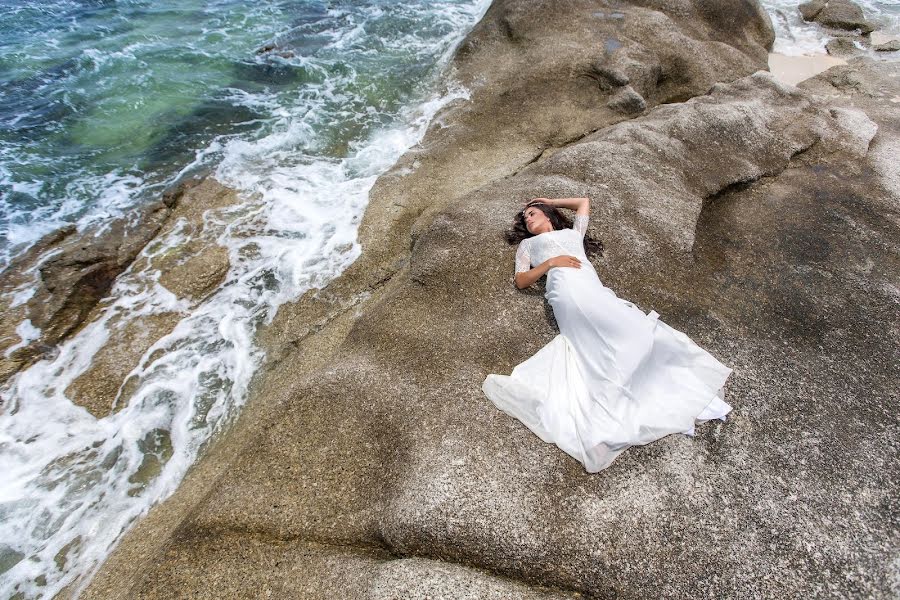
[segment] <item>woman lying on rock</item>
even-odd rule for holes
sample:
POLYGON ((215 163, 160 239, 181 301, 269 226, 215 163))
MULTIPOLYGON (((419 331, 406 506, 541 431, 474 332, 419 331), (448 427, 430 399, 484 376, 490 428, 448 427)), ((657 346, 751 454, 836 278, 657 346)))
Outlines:
POLYGON ((631 303, 621 299, 602 284, 586 253, 602 254, 602 244, 586 234, 589 216, 589 198, 535 199, 516 215, 513 227, 506 235, 509 243, 517 243, 515 285, 521 290, 547 274, 546 294, 561 332, 551 342, 513 369, 511 376, 488 374, 481 388, 497 407, 520 420, 544 441, 553 443, 583 464, 588 472, 601 471, 629 446, 645 444, 679 431, 693 436, 695 423, 717 418, 724 420, 731 408, 724 400, 724 383, 732 371, 680 332, 660 321, 655 311, 645 314, 631 303), (559 211, 559 207, 575 210, 574 223, 559 211))

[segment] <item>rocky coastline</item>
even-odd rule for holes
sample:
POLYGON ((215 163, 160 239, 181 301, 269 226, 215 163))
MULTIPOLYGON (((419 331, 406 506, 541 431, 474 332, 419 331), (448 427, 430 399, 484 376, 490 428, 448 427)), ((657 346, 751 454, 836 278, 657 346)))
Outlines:
MULTIPOLYGON (((856 56, 793 88, 766 73, 774 34, 768 17, 755 0, 631 2, 496 0, 453 56, 453 77, 472 91, 435 116, 424 139, 376 182, 358 236, 364 252, 339 278, 285 306, 257 337, 268 355, 240 421, 208 451, 174 495, 135 526, 94 578, 81 598, 230 597, 377 598, 700 597, 889 597, 900 592, 900 488, 897 364, 900 315, 900 77, 891 65, 856 56), (505 373, 556 335, 541 288, 520 292, 511 285, 513 249, 501 240, 512 214, 526 197, 588 195, 594 200, 590 227, 608 249, 594 264, 606 286, 688 334, 734 370, 727 392, 734 411, 727 422, 699 426, 696 439, 671 436, 625 455, 596 476, 495 409, 479 390, 486 373, 505 373)), ((53 346, 97 317, 109 287, 125 269, 160 269, 166 286, 189 308, 218 286, 228 269, 228 254, 203 236, 203 212, 238 202, 235 193, 209 178, 190 183, 99 235, 65 230, 41 241, 0 277, 4 298, 38 280, 33 296, 8 306, 0 341, 2 381, 53 351, 53 346), (184 246, 164 254, 141 252, 174 227, 184 228, 184 246), (43 335, 20 346, 14 325, 28 317, 43 335)), ((118 329, 68 394, 98 417, 106 413, 138 358, 181 317, 177 312, 118 329)), ((834 27, 837 1, 804 4, 811 18, 834 27)))

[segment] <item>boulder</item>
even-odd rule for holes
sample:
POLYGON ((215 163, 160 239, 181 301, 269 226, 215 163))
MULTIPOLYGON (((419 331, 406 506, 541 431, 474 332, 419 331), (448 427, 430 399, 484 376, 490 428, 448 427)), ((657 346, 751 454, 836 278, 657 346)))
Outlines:
POLYGON ((839 56, 846 56, 859 53, 859 50, 851 39, 841 37, 833 39, 826 43, 826 50, 830 55, 839 56))
POLYGON ((823 26, 839 30, 847 30, 851 31, 858 30, 865 35, 875 30, 876 26, 866 20, 862 9, 856 4, 849 0, 816 0, 802 4, 798 7, 804 20, 816 22, 823 26))
POLYGON ((264 429, 198 506, 136 589, 139 596, 158 597, 204 589, 209 578, 232 590, 249 578, 258 586, 309 585, 313 594, 367 597, 380 580, 347 549, 326 568, 318 557, 333 556, 334 548, 379 548, 394 560, 422 560, 430 577, 445 578, 440 569, 476 568, 526 583, 591 596, 691 598, 712 595, 803 597, 823 589, 830 595, 887 596, 893 552, 894 478, 898 445, 896 378, 886 366, 897 363, 896 243, 900 232, 896 198, 868 161, 880 129, 896 130, 897 120, 878 123, 857 107, 832 106, 759 73, 680 104, 657 107, 644 116, 597 131, 508 177, 471 192, 435 217, 414 243, 409 266, 388 293, 359 317, 331 362, 294 383, 283 412, 264 429), (735 370, 727 394, 735 409, 728 422, 699 426, 697 438, 672 436, 625 454, 596 476, 492 406, 478 388, 487 372, 506 373, 556 333, 541 295, 517 292, 510 283, 513 251, 501 238, 521 196, 576 195, 593 198, 592 228, 609 250, 595 265, 606 285, 685 332, 735 370), (357 592, 337 582, 348 569, 365 582, 357 592), (327 544, 310 558, 308 540, 327 544))
POLYGON ((615 110, 627 114, 633 114, 643 112, 646 108, 646 101, 630 86, 626 85, 618 90, 615 94, 611 96, 606 105, 615 110))
POLYGON ((802 3, 798 7, 804 21, 813 21, 819 13, 820 13, 827 3, 826 0, 811 0, 813 1, 802 3))
POLYGON ((365 252, 344 275, 289 307, 261 337, 278 352, 258 390, 267 412, 228 465, 200 463, 193 478, 157 515, 185 501, 178 523, 152 517, 128 536, 82 597, 285 596, 362 598, 581 595, 585 597, 890 597, 895 580, 900 435, 896 376, 900 221, 895 153, 900 120, 891 99, 900 91, 890 69, 862 62, 831 70, 800 89, 778 83, 767 72, 734 77, 742 60, 728 48, 709 63, 710 39, 759 34, 766 26, 749 18, 757 3, 685 2, 640 2, 612 10, 599 3, 496 2, 460 48, 455 65, 474 87, 471 102, 440 113, 424 140, 376 183, 360 234, 365 252), (609 468, 595 475, 492 405, 479 390, 487 373, 506 373, 553 338, 557 331, 540 287, 519 292, 511 283, 514 251, 501 236, 525 197, 588 195, 592 200, 591 229, 608 251, 593 263, 605 285, 692 337, 735 371, 727 390, 734 411, 727 422, 701 425, 695 438, 674 435, 625 453, 609 468), (652 26, 618 37, 628 53, 609 52, 608 73, 599 84, 596 56, 569 70, 559 68, 600 31, 633 19, 652 26), (627 84, 647 101, 645 113, 631 119, 606 107, 611 91, 627 84), (666 22, 687 44, 680 83, 672 74, 673 56, 652 25, 666 22), (306 357, 322 339, 331 349, 306 371, 306 357), (317 319, 301 335, 303 315, 317 319), (652 73, 670 74, 654 87, 652 73))
POLYGON ((900 39, 893 39, 881 44, 874 45, 873 48, 875 51, 882 52, 893 52, 900 51, 900 39))

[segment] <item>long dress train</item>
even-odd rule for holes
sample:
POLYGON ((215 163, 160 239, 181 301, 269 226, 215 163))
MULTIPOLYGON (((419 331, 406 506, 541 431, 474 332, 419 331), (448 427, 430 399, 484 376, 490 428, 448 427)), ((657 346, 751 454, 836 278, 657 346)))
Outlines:
POLYGON ((552 443, 581 462, 589 473, 604 469, 629 446, 648 443, 675 432, 693 435, 695 423, 717 418, 724 420, 731 407, 724 400, 724 383, 732 371, 683 334, 662 322, 655 311, 646 314, 631 303, 619 298, 601 283, 583 248, 588 216, 576 216, 574 228, 550 231, 522 240, 516 254, 516 272, 525 271, 556 255, 572 255, 581 259, 581 268, 557 267, 548 271, 545 295, 553 310, 561 333, 532 356, 515 367, 509 376, 489 374, 481 389, 498 408, 520 420, 545 442, 552 443))

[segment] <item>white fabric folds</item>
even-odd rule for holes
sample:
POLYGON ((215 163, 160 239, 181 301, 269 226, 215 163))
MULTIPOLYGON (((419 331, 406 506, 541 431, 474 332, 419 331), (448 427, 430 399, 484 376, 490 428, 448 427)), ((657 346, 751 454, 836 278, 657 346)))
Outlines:
MULTIPOLYGON (((724 384, 732 371, 682 333, 661 322, 654 310, 647 315, 603 286, 584 252, 582 243, 587 217, 580 218, 573 229, 554 230, 522 241, 527 247, 516 254, 528 256, 530 264, 536 265, 553 256, 566 254, 578 257, 583 262, 580 269, 565 267, 552 268, 547 275, 546 297, 553 310, 561 333, 524 362, 517 365, 509 376, 489 374, 482 384, 483 392, 498 408, 521 421, 545 442, 552 443, 582 463, 588 472, 601 471, 629 446, 646 444, 674 432, 693 435, 695 423, 726 416, 731 408, 724 400, 724 384)), ((524 270, 520 260, 516 270, 524 270)))

